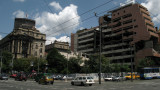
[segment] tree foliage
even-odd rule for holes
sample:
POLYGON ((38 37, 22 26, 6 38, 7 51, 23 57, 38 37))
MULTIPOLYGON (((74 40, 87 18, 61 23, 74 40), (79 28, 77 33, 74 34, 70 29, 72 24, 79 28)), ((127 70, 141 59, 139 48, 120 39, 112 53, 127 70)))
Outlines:
POLYGON ((69 73, 80 73, 81 70, 81 66, 80 66, 82 63, 82 58, 78 57, 77 58, 75 57, 71 57, 68 62, 68 69, 69 73))
POLYGON ((146 67, 150 67, 155 65, 154 59, 153 61, 151 58, 147 57, 146 58, 140 59, 139 62, 138 66, 139 68, 146 67))
POLYGON ((30 72, 34 69, 36 71, 38 71, 38 64, 39 66, 39 70, 40 72, 44 72, 44 70, 46 63, 49 63, 44 59, 42 59, 34 57, 29 57, 31 58, 22 58, 14 60, 14 65, 13 70, 19 71, 30 72))
POLYGON ((5 51, 3 52, 2 53, 2 71, 8 73, 11 69, 12 58, 12 54, 10 52, 6 51, 5 51))
MULTIPOLYGON (((97 55, 91 55, 89 56, 89 60, 88 60, 84 62, 84 66, 82 68, 82 72, 89 73, 95 73, 99 72, 99 55, 95 54, 97 55)), ((103 73, 107 72, 111 72, 110 64, 110 60, 109 59, 102 55, 101 58, 101 69, 103 73)))
POLYGON ((47 58, 47 59, 49 66, 49 72, 54 73, 65 73, 66 72, 65 68, 67 67, 67 62, 66 58, 62 55, 54 48, 48 53, 47 58))

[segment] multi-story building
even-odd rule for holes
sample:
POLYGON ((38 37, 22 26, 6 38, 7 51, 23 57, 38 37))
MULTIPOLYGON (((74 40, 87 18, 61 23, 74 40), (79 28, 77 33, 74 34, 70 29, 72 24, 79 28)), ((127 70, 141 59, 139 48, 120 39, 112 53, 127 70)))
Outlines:
POLYGON ((99 22, 102 32, 102 38, 103 42, 102 53, 103 54, 107 57, 110 58, 112 63, 131 64, 131 59, 132 61, 134 66, 138 64, 138 61, 142 58, 148 57, 155 58, 159 58, 160 56, 160 55, 156 50, 156 46, 159 41, 159 36, 158 36, 156 28, 154 28, 154 25, 152 21, 149 13, 147 9, 141 5, 136 3, 137 4, 131 4, 133 3, 126 5, 111 11, 109 12, 112 14, 105 15, 101 17, 100 16, 99 22))
POLYGON ((40 57, 44 57, 45 51, 45 43, 46 35, 41 33, 40 31, 35 28, 35 21, 30 19, 24 18, 15 18, 14 28, 13 31, 1 40, 0 41, 0 49, 3 51, 8 51, 12 53, 14 58, 20 58, 24 57, 26 58, 31 56, 40 57))
POLYGON ((75 52, 86 54, 92 54, 96 53, 99 49, 97 49, 97 48, 99 44, 99 28, 97 27, 93 27, 95 28, 85 29, 77 31, 77 33, 73 34, 71 34, 71 50, 73 50, 75 52))
MULTIPOLYGON (((131 62, 133 62, 133 67, 137 66, 140 59, 147 57, 153 58, 153 60, 157 60, 160 56, 159 52, 160 48, 158 50, 157 46, 159 42, 160 38, 159 39, 160 34, 158 33, 157 28, 154 27, 154 23, 152 21, 149 13, 147 9, 143 6, 139 4, 135 3, 131 3, 113 10, 108 12, 109 13, 99 18, 99 27, 102 34, 101 39, 102 45, 101 43, 102 51, 101 55, 102 54, 111 60, 111 63, 126 64, 131 65, 131 62)), ((82 52, 88 54, 93 54, 93 52, 97 52, 96 49, 98 50, 99 46, 99 31, 95 30, 95 28, 93 29, 83 30, 80 32, 76 33, 78 37, 73 39, 72 37, 71 36, 71 46, 72 48, 72 44, 76 46, 73 47, 77 47, 77 52, 82 52), (75 41, 74 39, 78 39, 77 40, 77 44, 73 44, 72 42, 75 41)), ((75 35, 70 35, 73 36, 75 35)))

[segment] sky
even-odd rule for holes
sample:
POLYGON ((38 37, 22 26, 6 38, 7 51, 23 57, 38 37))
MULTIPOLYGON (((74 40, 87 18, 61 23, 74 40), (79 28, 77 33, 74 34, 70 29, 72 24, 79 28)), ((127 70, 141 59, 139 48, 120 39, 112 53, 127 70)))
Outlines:
POLYGON ((130 2, 137 2, 148 8, 149 11, 153 21, 155 25, 159 27, 160 23, 160 10, 156 8, 160 8, 160 0, 109 0, 0 0, 0 13, 1 11, 0 18, 0 39, 4 38, 6 35, 13 31, 14 25, 14 20, 16 17, 19 18, 25 18, 32 19, 36 21, 36 28, 42 33, 46 34, 46 44, 50 44, 50 43, 55 41, 56 40, 64 42, 69 42, 70 44, 70 37, 71 33, 76 33, 77 30, 81 30, 81 29, 94 27, 98 26, 98 17, 108 13, 107 12, 116 8, 120 7, 120 6, 130 2), (97 17, 93 15, 95 15, 95 13, 97 13, 97 17))

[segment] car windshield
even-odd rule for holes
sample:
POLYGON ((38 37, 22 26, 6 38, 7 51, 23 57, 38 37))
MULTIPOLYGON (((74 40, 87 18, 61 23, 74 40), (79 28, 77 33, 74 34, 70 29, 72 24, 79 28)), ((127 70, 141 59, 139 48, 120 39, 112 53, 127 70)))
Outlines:
POLYGON ((87 79, 94 79, 91 77, 87 77, 87 79))

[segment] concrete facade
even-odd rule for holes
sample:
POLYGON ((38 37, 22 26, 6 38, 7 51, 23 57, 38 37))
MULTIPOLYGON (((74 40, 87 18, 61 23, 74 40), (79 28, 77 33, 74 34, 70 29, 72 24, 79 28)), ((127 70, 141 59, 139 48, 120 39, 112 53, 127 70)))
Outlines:
POLYGON ((85 29, 77 31, 77 33, 71 35, 71 46, 73 49, 70 50, 73 50, 74 53, 75 51, 79 53, 87 54, 90 55, 88 54, 93 54, 97 52, 99 50, 97 49, 99 42, 99 33, 98 35, 99 31, 99 28, 97 27, 92 27, 94 28, 86 29, 85 29), (73 42, 75 43, 72 44, 72 42, 73 42))
POLYGON ((140 59, 147 57, 155 58, 159 58, 160 56, 160 54, 156 51, 154 47, 159 41, 159 36, 158 36, 156 28, 154 28, 154 25, 152 21, 149 13, 147 9, 148 8, 146 8, 139 4, 129 4, 119 8, 112 11, 110 11, 111 15, 106 15, 101 17, 99 21, 103 35, 102 34, 103 42, 102 40, 103 44, 102 54, 104 54, 104 55, 112 60, 112 63, 128 64, 130 65, 132 59, 134 67, 135 65, 136 67, 140 59))
MULTIPOLYGON (((160 34, 157 29, 157 28, 154 27, 154 23, 152 21, 149 13, 147 9, 143 6, 139 4, 135 3, 130 3, 130 4, 120 7, 109 12, 105 15, 100 17, 99 20, 99 27, 102 34, 101 42, 102 42, 102 54, 111 60, 111 63, 117 63, 122 65, 125 64, 131 65, 131 60, 132 60, 134 68, 138 65, 139 60, 143 58, 148 57, 155 59, 156 59, 160 58, 160 54, 158 49, 156 48, 158 43, 160 44, 159 42, 160 38, 159 39, 160 34)), ((94 54, 93 51, 96 50, 95 53, 97 52, 98 54, 99 42, 99 35, 98 37, 99 31, 93 34, 94 33, 87 33, 91 31, 95 31, 92 29, 88 29, 90 30, 81 30, 84 32, 79 32, 75 34, 78 34, 77 45, 78 49, 76 51, 88 54, 94 54), (93 37, 97 37, 98 38, 93 38, 93 37)))
POLYGON ((45 45, 46 35, 39 32, 40 31, 35 28, 35 21, 30 19, 24 18, 15 18, 14 28, 13 31, 1 40, 0 41, 0 49, 2 49, 2 51, 8 51, 12 53, 14 58, 27 58, 31 56, 40 57, 44 57, 45 53, 45 45))

